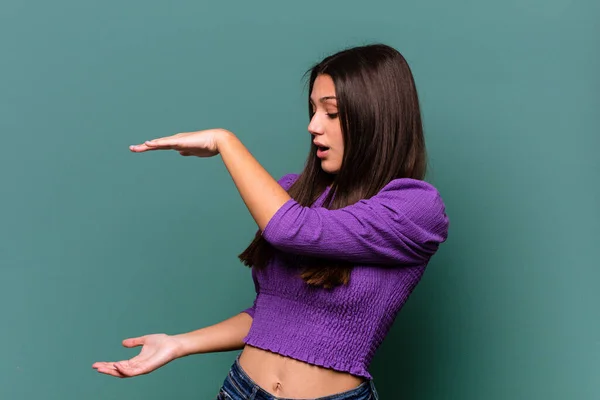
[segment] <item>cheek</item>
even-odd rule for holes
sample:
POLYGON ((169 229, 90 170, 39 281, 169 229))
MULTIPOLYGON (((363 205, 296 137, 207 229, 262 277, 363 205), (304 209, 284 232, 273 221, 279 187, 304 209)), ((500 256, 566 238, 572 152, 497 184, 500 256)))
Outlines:
POLYGON ((343 153, 344 149, 344 141, 341 132, 337 135, 336 140, 336 146, 340 153, 343 153))
POLYGON ((341 131, 339 124, 338 123, 331 131, 331 137, 337 148, 343 148, 343 135, 341 131))

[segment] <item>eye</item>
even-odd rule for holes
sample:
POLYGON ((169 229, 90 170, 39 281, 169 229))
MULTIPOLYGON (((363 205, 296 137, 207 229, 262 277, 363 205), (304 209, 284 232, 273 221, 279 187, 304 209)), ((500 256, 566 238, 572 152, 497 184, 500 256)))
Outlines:
POLYGON ((334 119, 338 117, 338 113, 327 113, 327 115, 330 119, 334 119))

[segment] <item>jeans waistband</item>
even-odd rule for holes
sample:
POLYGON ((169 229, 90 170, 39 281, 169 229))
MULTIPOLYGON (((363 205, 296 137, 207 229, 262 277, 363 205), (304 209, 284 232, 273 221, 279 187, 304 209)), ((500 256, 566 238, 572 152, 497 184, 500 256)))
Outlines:
MULTIPOLYGON (((239 362, 239 355, 232 366, 227 379, 233 388, 242 396, 249 399, 260 400, 293 400, 274 397, 259 386, 250 378, 242 368, 239 362)), ((369 395, 373 394, 373 399, 377 400, 378 398, 376 390, 373 381, 370 380, 363 383, 356 388, 349 391, 320 398, 316 400, 338 400, 365 399, 370 399, 369 395)))

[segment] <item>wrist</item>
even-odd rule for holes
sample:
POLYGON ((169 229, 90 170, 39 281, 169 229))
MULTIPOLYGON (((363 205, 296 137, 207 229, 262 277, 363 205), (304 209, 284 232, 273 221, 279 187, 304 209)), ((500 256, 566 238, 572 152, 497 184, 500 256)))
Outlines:
POLYGON ((224 149, 231 143, 235 141, 239 141, 233 132, 229 131, 225 129, 219 129, 217 134, 216 137, 216 144, 217 150, 220 154, 223 149, 224 149))
POLYGON ((191 333, 185 333, 183 334, 179 334, 170 336, 175 340, 176 345, 175 348, 175 354, 176 358, 181 358, 195 353, 198 351, 194 347, 194 342, 190 336, 191 333))

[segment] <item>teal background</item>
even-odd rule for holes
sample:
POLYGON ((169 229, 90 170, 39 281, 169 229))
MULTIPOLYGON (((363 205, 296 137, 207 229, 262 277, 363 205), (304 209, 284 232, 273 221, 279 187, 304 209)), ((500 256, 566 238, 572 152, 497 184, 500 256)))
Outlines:
POLYGON ((0 2, 0 399, 213 399, 236 353, 201 355, 178 360, 147 376, 121 380, 96 373, 91 367, 94 361, 124 359, 137 353, 119 346, 122 339, 153 332, 180 333, 215 323, 249 306, 254 295, 249 272, 235 258, 253 236, 255 226, 219 158, 205 160, 184 158, 174 153, 130 154, 127 145, 179 132, 220 126, 234 131, 274 176, 301 170, 308 147, 306 96, 302 75, 315 61, 347 46, 383 41, 399 49, 411 64, 420 93, 430 156, 430 179, 444 196, 451 221, 450 239, 443 245, 376 356, 372 371, 383 399, 600 399, 599 243, 600 167, 599 144, 600 112, 600 1, 535 0, 475 1, 214 2, 198 1, 11 1, 0 2))

